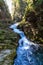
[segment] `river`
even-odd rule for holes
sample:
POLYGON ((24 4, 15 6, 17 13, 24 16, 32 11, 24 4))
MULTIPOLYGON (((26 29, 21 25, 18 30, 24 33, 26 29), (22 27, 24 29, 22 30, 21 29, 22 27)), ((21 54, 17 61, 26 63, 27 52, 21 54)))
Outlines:
POLYGON ((34 43, 27 39, 23 31, 20 30, 16 27, 20 24, 18 23, 14 23, 16 24, 12 24, 10 27, 15 33, 19 34, 21 38, 19 39, 18 43, 19 45, 17 49, 17 56, 14 60, 14 65, 43 65, 43 50, 42 49, 38 44, 34 43))

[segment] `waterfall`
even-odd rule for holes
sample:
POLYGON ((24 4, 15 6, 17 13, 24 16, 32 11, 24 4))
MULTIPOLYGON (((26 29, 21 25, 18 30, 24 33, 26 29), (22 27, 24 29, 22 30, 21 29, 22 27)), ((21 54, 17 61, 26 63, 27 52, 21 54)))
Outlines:
POLYGON ((34 43, 27 39, 23 31, 21 31, 16 27, 20 24, 18 23, 16 23, 12 25, 11 24, 10 28, 13 29, 14 32, 20 35, 21 38, 20 38, 18 42, 19 44, 18 48, 17 49, 17 56, 15 60, 14 58, 14 65, 43 65, 43 53, 39 51, 41 50, 40 49, 39 45, 34 43), (39 50, 38 51, 38 49, 39 49, 39 50))

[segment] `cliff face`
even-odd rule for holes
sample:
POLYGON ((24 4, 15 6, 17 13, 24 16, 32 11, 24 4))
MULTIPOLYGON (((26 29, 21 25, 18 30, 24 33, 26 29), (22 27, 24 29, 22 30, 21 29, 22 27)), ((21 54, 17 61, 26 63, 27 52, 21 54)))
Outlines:
POLYGON ((25 8, 27 4, 24 0, 12 0, 13 2, 14 7, 13 11, 14 9, 13 19, 19 21, 21 20, 24 14, 25 10, 25 8))
MULTIPOLYGON (((36 43, 43 44, 43 4, 42 4, 43 3, 43 0, 40 1, 38 0, 38 1, 33 0, 33 3, 30 3, 30 7, 29 4, 27 6, 25 11, 25 14, 24 15, 26 16, 24 18, 25 19, 25 22, 28 22, 29 23, 23 26, 24 27, 24 31, 27 37, 31 39, 32 41, 35 41, 36 43), (27 27, 27 28, 26 28, 27 27)), ((29 3, 29 2, 28 2, 29 3)))
POLYGON ((11 19, 11 16, 8 10, 8 8, 4 1, 5 0, 0 0, 0 19, 7 19, 5 18, 10 19, 11 19))

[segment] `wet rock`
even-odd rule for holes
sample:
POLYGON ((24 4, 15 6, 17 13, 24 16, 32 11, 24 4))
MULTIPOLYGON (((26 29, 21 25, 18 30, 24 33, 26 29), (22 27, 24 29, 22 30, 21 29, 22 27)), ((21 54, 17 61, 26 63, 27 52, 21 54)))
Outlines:
POLYGON ((0 65, 12 65, 14 56, 16 55, 16 51, 14 49, 10 50, 11 49, 5 49, 7 50, 2 50, 0 53, 0 65))

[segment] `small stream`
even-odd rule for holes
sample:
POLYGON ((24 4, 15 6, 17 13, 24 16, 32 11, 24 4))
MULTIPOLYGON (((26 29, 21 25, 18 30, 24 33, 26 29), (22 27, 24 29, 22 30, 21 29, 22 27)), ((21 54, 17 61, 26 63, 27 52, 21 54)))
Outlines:
POLYGON ((15 60, 14 58, 14 65, 43 65, 43 50, 38 44, 34 44, 34 43, 27 39, 23 31, 19 31, 21 30, 17 29, 17 26, 20 24, 18 23, 16 23, 10 26, 10 27, 15 33, 19 34, 21 38, 20 38, 18 42, 19 44, 18 48, 17 49, 17 56, 15 60))

